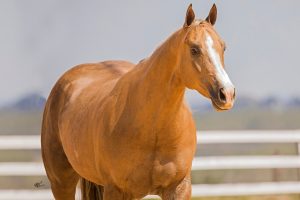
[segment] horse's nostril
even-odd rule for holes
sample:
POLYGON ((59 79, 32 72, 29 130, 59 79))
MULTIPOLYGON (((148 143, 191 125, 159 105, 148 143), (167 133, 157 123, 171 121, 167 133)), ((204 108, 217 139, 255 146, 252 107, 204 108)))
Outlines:
POLYGON ((226 102, 226 97, 224 93, 224 89, 222 87, 219 91, 219 97, 222 102, 226 102))
POLYGON ((235 89, 234 87, 233 98, 234 100, 236 96, 235 89))

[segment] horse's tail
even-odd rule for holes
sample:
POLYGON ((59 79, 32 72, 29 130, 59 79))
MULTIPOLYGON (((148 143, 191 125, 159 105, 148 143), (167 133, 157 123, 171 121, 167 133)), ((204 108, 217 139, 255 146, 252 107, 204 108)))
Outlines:
POLYGON ((83 178, 80 178, 81 195, 81 199, 84 200, 103 200, 103 194, 104 188, 102 187, 104 186, 98 185, 83 178))

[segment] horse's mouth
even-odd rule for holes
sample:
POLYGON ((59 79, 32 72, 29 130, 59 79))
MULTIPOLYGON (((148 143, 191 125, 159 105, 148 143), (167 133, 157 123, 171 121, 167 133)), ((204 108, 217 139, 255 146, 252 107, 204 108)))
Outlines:
POLYGON ((211 99, 212 104, 215 110, 218 111, 225 111, 231 109, 229 108, 222 108, 217 105, 213 99, 211 99))

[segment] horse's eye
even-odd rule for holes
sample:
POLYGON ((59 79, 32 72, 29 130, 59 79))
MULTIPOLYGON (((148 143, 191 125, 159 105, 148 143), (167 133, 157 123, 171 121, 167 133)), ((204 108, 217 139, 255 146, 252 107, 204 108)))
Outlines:
POLYGON ((200 47, 191 47, 191 49, 190 50, 192 55, 195 56, 200 55, 201 51, 199 48, 200 47))

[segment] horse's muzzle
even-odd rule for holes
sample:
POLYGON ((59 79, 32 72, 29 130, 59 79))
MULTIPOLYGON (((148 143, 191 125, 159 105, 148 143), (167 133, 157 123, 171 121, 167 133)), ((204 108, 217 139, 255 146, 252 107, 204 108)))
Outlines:
POLYGON ((228 87, 222 87, 217 89, 217 92, 216 90, 212 96, 211 94, 211 100, 214 107, 217 111, 219 111, 228 110, 232 108, 235 100, 235 88, 232 86, 228 87))

